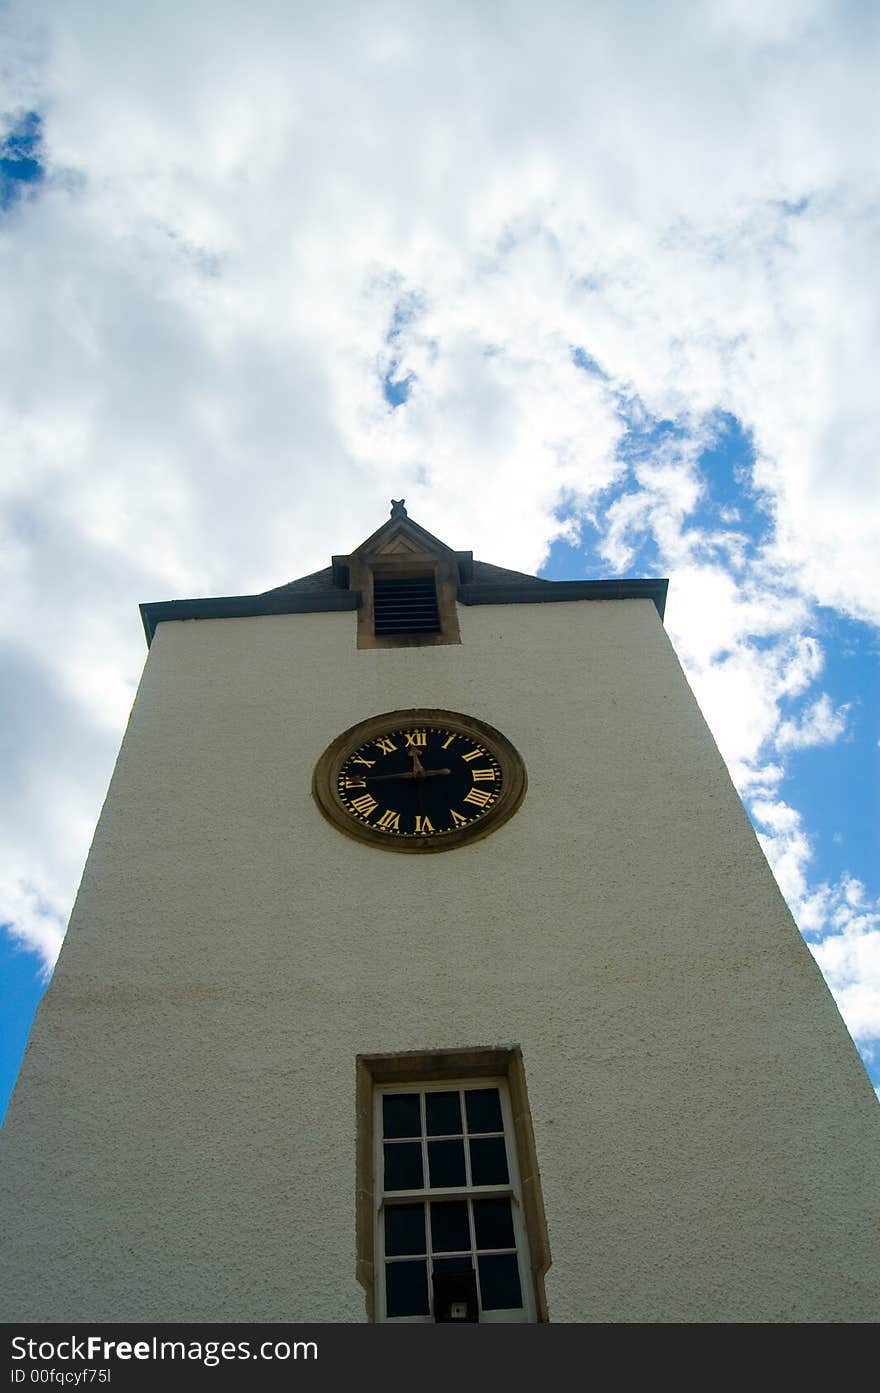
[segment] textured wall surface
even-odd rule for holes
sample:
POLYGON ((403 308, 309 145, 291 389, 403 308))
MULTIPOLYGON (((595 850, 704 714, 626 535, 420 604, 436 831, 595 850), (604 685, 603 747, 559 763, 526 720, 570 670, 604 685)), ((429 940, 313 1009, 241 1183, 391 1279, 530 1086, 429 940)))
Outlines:
POLYGON ((875 1320, 880 1306, 877 1254, 880 1109, 832 1000, 789 915, 649 600, 461 608, 462 646, 357 652, 353 612, 162 624, 158 629, 101 818, 55 979, 42 1003, 2 1138, 0 1320, 364 1320, 364 1293, 355 1280, 355 1057, 358 1053, 515 1044, 522 1046, 553 1256, 546 1287, 552 1321, 875 1320), (505 732, 525 758, 530 784, 522 809, 496 833, 466 848, 431 856, 397 856, 345 838, 319 815, 309 791, 313 765, 334 736, 368 715, 409 706, 437 706, 478 716, 505 732))

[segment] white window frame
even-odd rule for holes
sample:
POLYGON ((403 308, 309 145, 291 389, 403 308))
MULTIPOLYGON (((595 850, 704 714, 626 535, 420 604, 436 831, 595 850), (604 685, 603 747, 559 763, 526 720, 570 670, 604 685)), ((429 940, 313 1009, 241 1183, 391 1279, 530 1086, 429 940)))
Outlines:
MULTIPOLYGON (((518 1308, 482 1311, 476 1249, 471 1249, 477 1286, 479 1318, 480 1323, 529 1323, 537 1320, 514 1125, 508 1083, 503 1077, 478 1075, 470 1077, 434 1079, 415 1079, 405 1082, 375 1084, 373 1092, 373 1174, 375 1178, 374 1231, 375 1277, 375 1319, 384 1323, 434 1323, 433 1302, 431 1231, 429 1210, 426 1215, 429 1315, 388 1317, 386 1311, 385 1254, 385 1206, 450 1199, 510 1198, 523 1307, 518 1308), (467 1185, 458 1187, 384 1191, 384 1150, 382 1100, 386 1094, 428 1093, 497 1087, 500 1099, 509 1177, 507 1184, 486 1186, 467 1185)), ((423 1179, 428 1180, 427 1145, 424 1124, 424 1104, 422 1100, 422 1139, 423 1179)), ((463 1110, 462 1123, 467 1137, 467 1120, 463 1110)), ((466 1166, 469 1172, 468 1149, 465 1145, 466 1166)), ((443 1257, 455 1256, 444 1252, 443 1257)))

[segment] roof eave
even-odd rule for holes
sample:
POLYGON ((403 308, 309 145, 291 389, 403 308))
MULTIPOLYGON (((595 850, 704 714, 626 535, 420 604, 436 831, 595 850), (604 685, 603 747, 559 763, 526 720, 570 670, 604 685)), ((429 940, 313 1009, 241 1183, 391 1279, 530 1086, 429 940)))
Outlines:
MULTIPOLYGON (((360 589, 301 592, 281 589, 254 595, 175 600, 140 604, 139 609, 149 647, 159 622, 255 617, 274 615, 357 610, 363 602, 360 589)), ((668 584, 667 579, 630 579, 552 582, 537 579, 518 582, 461 584, 456 596, 463 605, 512 604, 633 599, 650 599, 663 620, 668 584)))

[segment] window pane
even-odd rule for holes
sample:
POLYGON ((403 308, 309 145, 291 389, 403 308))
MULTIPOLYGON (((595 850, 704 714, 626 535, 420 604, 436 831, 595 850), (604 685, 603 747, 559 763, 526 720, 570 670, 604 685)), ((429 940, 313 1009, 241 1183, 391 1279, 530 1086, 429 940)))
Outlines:
POLYGON ((485 1310, 522 1308, 522 1297, 516 1256, 511 1254, 478 1257, 478 1262, 482 1305, 485 1310))
MULTIPOLYGON (((413 1205, 396 1206, 385 1208, 385 1251, 387 1256, 393 1256, 426 1253, 424 1204, 413 1205)), ((499 1243, 491 1246, 504 1246, 499 1243)))
POLYGON ((497 1088, 467 1090, 465 1094, 468 1129, 470 1133, 503 1132, 503 1124, 499 1092, 497 1088))
POLYGON ((419 1094, 384 1094, 383 1099, 383 1138, 417 1137, 421 1135, 419 1094))
POLYGON ((473 1185, 503 1184, 508 1182, 509 1177, 503 1136, 476 1139, 469 1142, 473 1185))
POLYGON ((466 1183, 464 1144, 460 1139, 455 1141, 433 1141, 428 1143, 428 1159, 431 1188, 462 1186, 466 1183))
POLYGON ((462 1133, 460 1101, 460 1094, 456 1091, 426 1093, 426 1101, 427 1135, 448 1135, 462 1133))
POLYGON ((424 1188, 421 1143, 397 1143, 385 1144, 385 1189, 391 1191, 424 1188))
MULTIPOLYGON (((474 1221, 477 1249, 515 1248, 515 1240, 510 1198, 474 1200, 474 1221)), ((414 1248, 405 1251, 416 1251, 414 1248)))
POLYGON ((459 1256, 452 1258, 446 1258, 438 1257, 433 1260, 433 1271, 438 1272, 450 1272, 461 1273, 473 1271, 473 1259, 469 1256, 459 1256))
MULTIPOLYGON (((431 1223, 432 1247, 435 1252, 456 1252, 470 1249, 471 1245, 466 1201, 453 1201, 451 1202, 432 1202, 431 1207, 431 1223)), ((498 1244, 491 1246, 509 1246, 498 1244)))
POLYGON ((423 1259, 418 1261, 401 1261, 386 1263, 386 1296, 387 1316, 429 1315, 427 1271, 427 1261, 423 1259))

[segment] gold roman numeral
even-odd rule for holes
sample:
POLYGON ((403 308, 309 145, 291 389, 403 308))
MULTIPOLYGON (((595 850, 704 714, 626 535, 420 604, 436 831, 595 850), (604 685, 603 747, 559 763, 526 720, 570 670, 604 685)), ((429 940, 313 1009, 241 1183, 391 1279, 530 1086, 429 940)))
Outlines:
POLYGON ((454 826, 459 826, 467 824, 468 819, 458 813, 455 809, 450 809, 453 820, 454 826))
POLYGON ((430 820, 427 816, 415 815, 415 834, 422 834, 433 833, 435 830, 430 820))
POLYGON ((377 739, 376 744, 383 753, 385 755, 397 750, 397 747, 390 738, 377 739))
POLYGON ((362 777, 358 778, 344 778, 344 789, 362 788, 366 788, 366 782, 365 778, 362 777))
POLYGON ((441 748, 445 750, 449 747, 456 737, 454 733, 448 737, 441 747, 441 748))
POLYGON ((477 748, 462 756, 464 761, 468 762, 486 754, 486 752, 479 748, 477 748))
POLYGON ((471 771, 474 782, 495 781, 496 776, 494 769, 489 767, 485 768, 475 768, 471 771))
POLYGON ((373 760, 369 760, 358 755, 351 758, 351 763, 361 765, 368 767, 373 767, 377 761, 373 760))
POLYGON ((384 830, 399 830, 400 814, 392 810, 387 810, 376 822, 375 826, 380 827, 384 830))
POLYGON ((426 746, 427 740, 427 732, 424 730, 404 733, 406 745, 407 748, 412 747, 422 747, 426 746))
POLYGON ((368 793, 358 798, 351 801, 351 807, 357 810, 362 816, 367 817, 378 805, 377 801, 368 793))
POLYGON ((477 806, 481 808, 485 807, 492 799, 493 795, 483 790, 472 788, 464 799, 464 803, 469 803, 477 806))

